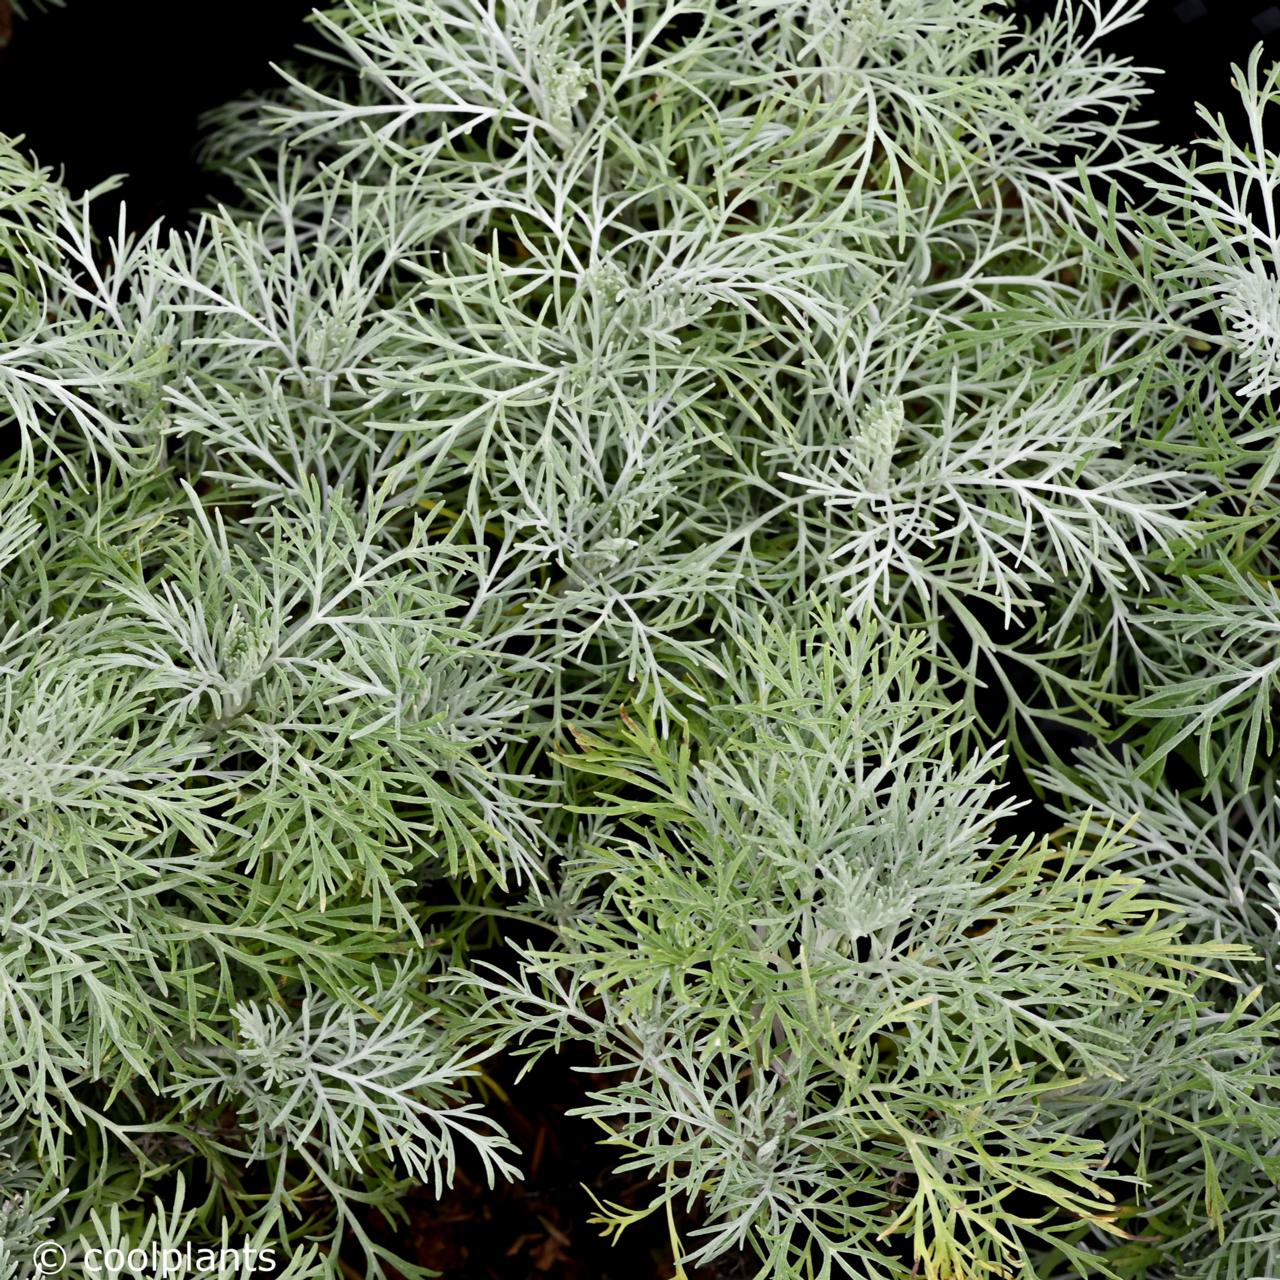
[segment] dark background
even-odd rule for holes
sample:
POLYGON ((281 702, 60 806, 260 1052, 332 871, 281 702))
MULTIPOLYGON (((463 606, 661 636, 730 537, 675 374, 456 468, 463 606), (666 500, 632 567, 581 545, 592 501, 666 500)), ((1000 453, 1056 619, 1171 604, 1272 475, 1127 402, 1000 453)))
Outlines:
POLYGON ((320 0, 67 0, 65 7, 32 14, 26 21, 14 21, 8 46, 0 50, 0 133, 25 135, 27 146, 44 165, 65 170, 67 183, 74 192, 116 174, 130 175, 125 191, 133 224, 142 226, 162 215, 177 218, 207 202, 211 183, 192 161, 200 114, 251 89, 271 87, 277 80, 269 64, 287 59, 294 45, 310 33, 302 19, 320 0))
MULTIPOLYGON (((191 162, 200 113, 239 94, 275 82, 268 63, 281 60, 306 33, 302 19, 316 0, 69 0, 66 6, 12 25, 12 37, 0 52, 0 132, 23 135, 42 163, 63 169, 73 191, 120 172, 130 175, 126 190, 133 224, 142 225, 163 214, 178 219, 207 201, 211 181, 191 162)), ((1244 63, 1254 43, 1263 39, 1271 56, 1280 56, 1280 5, 1260 0, 1150 0, 1144 18, 1117 34, 1111 45, 1140 64, 1164 67, 1147 110, 1159 120, 1158 137, 1171 142, 1189 140, 1195 129, 1194 102, 1199 99, 1218 111, 1231 108, 1230 63, 1244 63)), ((1052 0, 1017 0, 1024 12, 1044 11, 1052 0)), ((0 0, 0 40, 4 40, 8 0, 0 0)))

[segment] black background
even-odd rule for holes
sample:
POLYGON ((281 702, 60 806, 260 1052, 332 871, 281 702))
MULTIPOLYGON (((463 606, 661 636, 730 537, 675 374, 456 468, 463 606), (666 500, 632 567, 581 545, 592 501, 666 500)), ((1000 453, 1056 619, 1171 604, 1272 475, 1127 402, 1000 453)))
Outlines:
POLYGON ((192 161, 200 114, 249 90, 277 83, 269 63, 287 59, 294 45, 312 35, 302 20, 318 0, 69 0, 64 8, 35 13, 26 21, 14 22, 12 41, 0 54, 0 132, 25 135, 27 146, 45 166, 65 170, 67 183, 75 192, 118 173, 130 175, 125 190, 133 223, 142 225, 161 215, 181 219, 187 210, 206 204, 211 181, 192 161))
MULTIPOLYGON (((0 52, 0 132, 23 135, 42 163, 64 170, 73 191, 119 173, 130 175, 126 190, 133 222, 139 226, 162 214, 180 220, 188 210, 206 204, 211 182, 191 160, 200 113, 239 94, 274 83, 270 62, 282 60, 307 32, 302 20, 316 0, 69 0, 65 8, 42 13, 15 25, 12 42, 0 52)), ((1188 141, 1196 130, 1195 101, 1231 114, 1230 63, 1244 64, 1253 45, 1262 39, 1270 56, 1280 56, 1280 5, 1260 0, 1150 0, 1145 17, 1115 35, 1111 46, 1141 64, 1163 67, 1144 112, 1158 120, 1157 136, 1169 142, 1188 141)), ((1018 0, 1023 11, 1045 10, 1052 0, 1018 0)))

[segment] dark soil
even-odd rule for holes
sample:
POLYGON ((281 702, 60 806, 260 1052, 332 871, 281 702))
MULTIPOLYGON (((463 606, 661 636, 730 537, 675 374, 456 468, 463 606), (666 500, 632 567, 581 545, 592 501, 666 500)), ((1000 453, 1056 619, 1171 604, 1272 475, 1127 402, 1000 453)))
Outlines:
MULTIPOLYGON (((655 1187, 637 1176, 612 1173, 622 1153, 598 1141, 604 1132, 589 1120, 565 1115, 570 1108, 582 1105, 585 1093, 605 1080, 573 1067, 590 1065, 586 1056, 569 1052, 542 1060, 518 1085, 513 1082, 519 1063, 490 1064, 490 1074, 499 1079, 510 1101, 490 1100, 520 1152, 524 1180, 489 1189, 480 1170, 464 1162, 452 1188, 438 1201, 427 1188, 416 1192, 400 1203, 408 1222, 387 1223, 380 1218, 367 1225, 372 1235, 410 1261, 457 1280, 664 1280, 674 1272, 666 1218, 661 1208, 628 1228, 616 1243, 603 1237, 600 1226, 587 1220, 597 1212, 593 1199, 642 1210, 656 1199, 655 1187)), ((686 1270, 689 1280, 749 1280, 757 1271, 747 1257, 729 1257, 712 1267, 686 1270)), ((353 1242, 348 1253, 352 1270, 362 1274, 361 1248, 353 1242)), ((683 1239, 693 1224, 677 1213, 676 1226, 683 1239)))

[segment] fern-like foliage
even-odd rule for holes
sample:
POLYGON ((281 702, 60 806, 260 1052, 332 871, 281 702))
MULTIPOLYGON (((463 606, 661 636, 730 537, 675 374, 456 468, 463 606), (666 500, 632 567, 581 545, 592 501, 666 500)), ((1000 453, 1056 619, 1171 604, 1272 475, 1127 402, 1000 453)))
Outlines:
MULTIPOLYGON (((620 1167, 644 1169, 672 1197, 704 1204, 707 1219, 685 1260, 700 1263, 747 1244, 769 1275, 905 1276, 913 1264, 926 1276, 1041 1274, 1048 1258, 1083 1276, 1106 1259, 1146 1207, 1135 1193, 1149 1158, 1130 1118, 1164 1102, 1173 1063, 1150 1069, 1153 1044, 1211 1060, 1230 1054, 1261 1083, 1269 1054, 1264 1029, 1250 1023, 1200 1024, 1195 1014, 1199 974, 1254 954, 1246 944, 1184 940, 1175 904, 1155 898, 1125 869, 1127 845, 1115 825, 1079 824, 1042 840, 1000 838, 1013 807, 993 779, 991 757, 957 758, 958 712, 920 665, 921 644, 823 619, 805 633, 764 626, 740 637, 724 664, 736 673, 686 739, 663 739, 631 714, 609 739, 584 736, 567 763, 587 780, 577 808, 592 817, 591 833, 565 865, 563 893, 574 905, 553 950, 523 951, 518 976, 472 975, 490 1026, 537 1053, 568 1035, 590 1039, 614 1082, 583 1107, 624 1151, 620 1167)), ((1276 1136, 1276 1115, 1258 1112, 1255 1136, 1205 1134, 1205 1161, 1276 1136)), ((1214 1105, 1214 1080, 1193 1067, 1180 1082, 1195 1107, 1214 1105)))
POLYGON ((1193 150, 1167 152, 1143 140, 1144 72, 1108 50, 1142 0, 1063 0, 1040 19, 985 0, 340 0, 313 15, 315 46, 269 94, 215 112, 203 152, 233 197, 190 229, 92 230, 113 186, 71 194, 13 140, 0 138, 0 421, 13 443, 0 465, 0 1280, 28 1280, 49 1240, 80 1266, 109 1246, 252 1243, 295 1279, 416 1272, 370 1224, 417 1182, 439 1193, 464 1161, 483 1178, 518 1176, 520 1161, 472 1086, 492 1053, 585 1042, 611 1077, 583 1106, 670 1212, 684 1266, 743 1251, 762 1280, 821 1277, 1254 1280, 1279 1270, 1274 809, 1278 326, 1277 163, 1264 123, 1280 87, 1258 55, 1237 72, 1245 130, 1214 120, 1193 150), (475 956, 511 920, 548 927, 546 946, 475 956))

